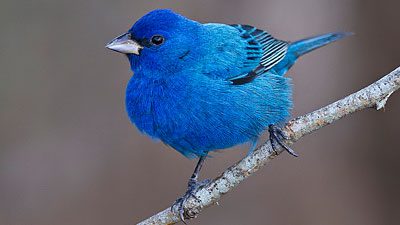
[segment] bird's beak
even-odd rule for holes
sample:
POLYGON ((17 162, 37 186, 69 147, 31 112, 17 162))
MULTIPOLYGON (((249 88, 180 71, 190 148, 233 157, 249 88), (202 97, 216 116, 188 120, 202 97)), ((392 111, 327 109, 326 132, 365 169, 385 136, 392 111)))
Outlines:
POLYGON ((105 47, 120 53, 129 54, 134 54, 139 55, 141 50, 144 48, 134 40, 133 41, 130 33, 126 33, 117 37, 107 44, 105 47))

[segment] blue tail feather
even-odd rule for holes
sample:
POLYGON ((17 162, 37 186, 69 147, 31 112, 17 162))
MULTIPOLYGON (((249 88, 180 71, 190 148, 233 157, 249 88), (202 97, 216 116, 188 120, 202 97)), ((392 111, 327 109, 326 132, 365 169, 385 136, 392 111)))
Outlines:
POLYGON ((275 66, 272 70, 276 73, 282 75, 286 73, 299 57, 309 52, 333 42, 353 34, 348 32, 339 32, 337 33, 330 33, 312 37, 293 42, 289 44, 288 50, 286 55, 284 59, 275 66))
POLYGON ((304 39, 294 42, 289 45, 289 48, 288 52, 292 53, 298 57, 307 53, 311 51, 326 45, 330 43, 341 39, 347 36, 352 35, 352 33, 341 32, 339 33, 330 33, 313 37, 304 39))

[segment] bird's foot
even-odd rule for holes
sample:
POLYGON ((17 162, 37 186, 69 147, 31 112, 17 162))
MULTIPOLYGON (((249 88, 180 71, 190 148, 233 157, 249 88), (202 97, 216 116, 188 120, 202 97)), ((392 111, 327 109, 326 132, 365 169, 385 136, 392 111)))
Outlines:
POLYGON ((186 224, 185 219, 190 219, 194 218, 194 215, 192 215, 187 212, 185 212, 184 207, 183 208, 185 202, 191 197, 196 198, 194 199, 199 200, 197 196, 195 194, 199 189, 210 183, 211 180, 209 179, 204 180, 199 182, 195 179, 191 178, 188 183, 188 187, 186 192, 182 197, 178 198, 175 202, 171 207, 171 211, 174 211, 174 209, 177 209, 180 218, 183 223, 186 224))
POLYGON ((271 142, 272 148, 274 152, 276 155, 278 154, 276 150, 277 144, 278 144, 284 148, 289 154, 293 156, 298 157, 298 154, 284 143, 282 140, 282 139, 287 140, 291 139, 283 132, 281 128, 275 125, 269 125, 269 129, 268 129, 270 136, 269 138, 271 142))

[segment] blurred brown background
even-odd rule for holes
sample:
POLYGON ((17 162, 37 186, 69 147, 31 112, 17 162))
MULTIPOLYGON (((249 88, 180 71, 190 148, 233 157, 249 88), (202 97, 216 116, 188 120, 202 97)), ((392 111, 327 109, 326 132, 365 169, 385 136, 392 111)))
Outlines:
MULTIPOLYGON (((173 1, 160 4, 132 0, 98 1, 37 0, 33 1, 2 1, 0 9, 0 201, 0 225, 131 225, 167 207, 184 192, 187 180, 193 169, 195 161, 187 160, 173 150, 142 135, 130 124, 124 109, 124 94, 126 84, 131 75, 127 61, 123 56, 104 49, 106 42, 129 28, 131 24, 147 12, 156 8, 171 8, 191 18, 204 22, 238 23, 251 24, 268 31, 280 39, 293 40, 330 31, 354 31, 356 35, 318 50, 302 58, 290 72, 294 85, 294 116, 300 115, 325 105, 365 86, 400 65, 400 17, 399 13, 400 1, 331 0, 205 1, 173 1)), ((293 147, 302 155, 297 159, 284 154, 220 201, 220 206, 208 209, 190 224, 201 224, 348 225, 398 225, 400 220, 400 149, 398 144, 400 120, 400 93, 395 93, 389 100, 385 111, 366 110, 351 116, 302 139, 293 147)), ((236 148, 214 156, 206 162, 202 177, 214 177, 245 155, 245 148, 236 148)))

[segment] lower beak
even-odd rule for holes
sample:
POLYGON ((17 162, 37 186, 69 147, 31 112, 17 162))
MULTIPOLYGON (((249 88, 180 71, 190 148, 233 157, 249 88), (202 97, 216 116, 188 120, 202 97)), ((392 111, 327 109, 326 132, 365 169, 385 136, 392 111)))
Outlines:
POLYGON ((107 44, 105 47, 111 50, 113 50, 120 53, 129 54, 134 54, 139 55, 141 50, 144 48, 134 40, 133 41, 130 33, 126 33, 117 37, 107 44))

